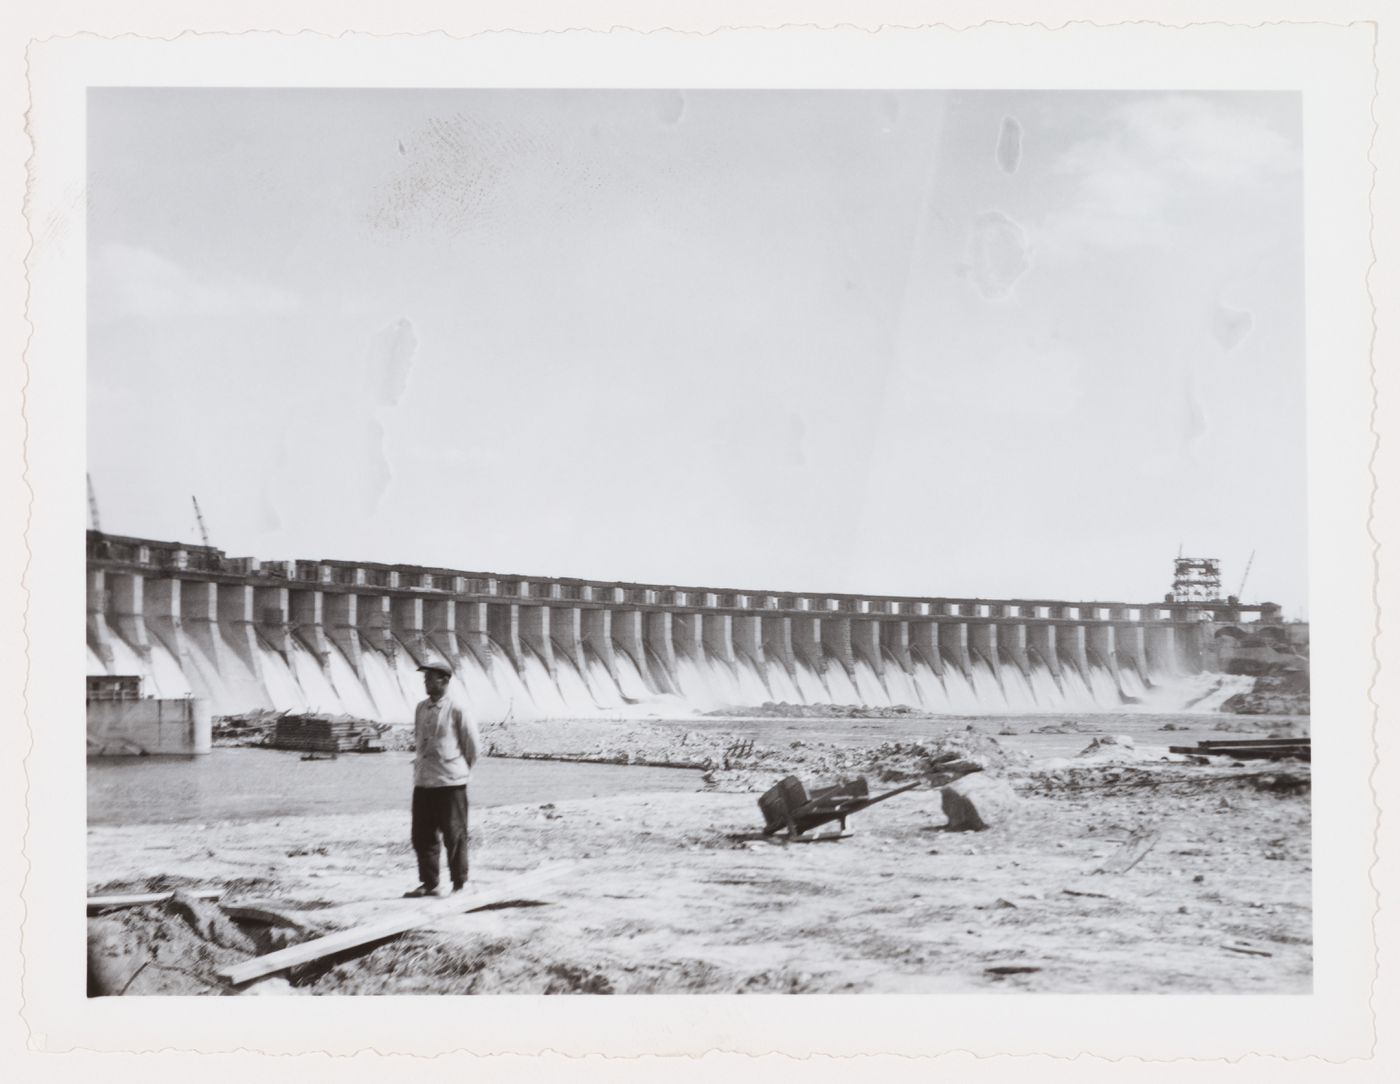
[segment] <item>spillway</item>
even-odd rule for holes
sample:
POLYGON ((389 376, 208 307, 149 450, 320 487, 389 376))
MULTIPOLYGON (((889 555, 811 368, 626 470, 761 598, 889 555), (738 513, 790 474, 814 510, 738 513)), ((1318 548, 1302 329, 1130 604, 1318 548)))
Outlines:
POLYGON ((773 702, 898 706, 939 714, 1212 710, 1242 683, 1221 674, 1214 631, 1223 623, 1277 619, 1276 606, 926 598, 753 591, 530 577, 342 561, 267 561, 228 557, 218 549, 88 532, 87 642, 89 675, 138 675, 148 696, 204 699, 215 717, 264 710, 344 712, 385 722, 407 722, 423 692, 417 662, 430 652, 454 661, 456 693, 483 718, 672 715, 773 702))

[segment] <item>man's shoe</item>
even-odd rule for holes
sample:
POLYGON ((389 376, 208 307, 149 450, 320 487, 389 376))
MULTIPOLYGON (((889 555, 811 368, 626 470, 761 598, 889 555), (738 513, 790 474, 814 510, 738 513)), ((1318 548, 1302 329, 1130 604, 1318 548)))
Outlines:
POLYGON ((444 894, 438 886, 429 886, 425 884, 420 884, 419 886, 403 894, 403 898, 418 898, 434 896, 438 896, 444 894))

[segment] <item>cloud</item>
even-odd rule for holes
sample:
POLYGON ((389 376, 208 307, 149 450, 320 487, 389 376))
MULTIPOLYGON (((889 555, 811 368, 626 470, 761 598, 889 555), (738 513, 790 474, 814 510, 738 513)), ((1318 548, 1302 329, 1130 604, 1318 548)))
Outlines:
POLYGON ((156 320, 196 317, 245 317, 288 314, 300 308, 298 296, 279 288, 252 281, 226 278, 201 278, 171 259, 143 247, 110 243, 101 247, 89 262, 89 319, 94 322, 125 319, 156 320))
POLYGON ((1300 167, 1300 147, 1234 102, 1176 95, 1129 103, 1112 112, 1103 131, 1071 145, 1054 163, 1053 172, 1069 181, 1069 199, 1048 214, 1036 236, 1038 250, 1042 255, 1078 254, 1087 249, 1119 250, 1139 246, 1168 247, 1177 241, 1182 223, 1201 225, 1223 219, 1242 226, 1273 201, 1281 180, 1296 175, 1300 167))

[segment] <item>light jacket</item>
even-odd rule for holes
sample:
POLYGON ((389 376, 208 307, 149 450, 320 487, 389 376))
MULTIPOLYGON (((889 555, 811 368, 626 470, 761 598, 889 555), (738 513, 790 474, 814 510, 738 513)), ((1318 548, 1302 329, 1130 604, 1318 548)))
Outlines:
POLYGON ((478 758, 481 741, 476 723, 449 693, 445 693, 436 704, 426 698, 417 705, 415 716, 416 753, 414 775, 415 786, 424 787, 460 786, 467 783, 472 769, 478 758))

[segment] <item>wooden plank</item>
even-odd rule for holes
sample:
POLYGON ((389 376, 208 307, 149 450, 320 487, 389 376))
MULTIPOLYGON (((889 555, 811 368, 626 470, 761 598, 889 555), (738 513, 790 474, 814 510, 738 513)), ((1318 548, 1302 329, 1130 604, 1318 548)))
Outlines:
POLYGON ((1112 900, 1114 897, 1107 893, 1100 892, 1082 889, 1069 888, 1065 888, 1061 891, 1068 896, 1104 899, 1112 900))
POLYGON ((1233 743, 1221 742, 1203 743, 1196 746, 1168 746, 1169 752, 1190 755, 1200 755, 1225 757, 1264 758, 1275 755, 1305 755, 1310 753, 1310 742, 1233 743))
POLYGON ((1274 953, 1259 948, 1248 942, 1237 941, 1222 944, 1221 948, 1233 952, 1245 955, 1264 957, 1272 957, 1274 953))
POLYGON ((1203 748, 1223 746, 1238 747, 1263 747, 1277 745, 1305 745, 1310 744, 1310 737, 1295 738, 1238 739, 1221 739, 1203 740, 1198 743, 1203 748))
MULTIPOLYGON (((91 896, 87 898, 87 910, 90 912, 165 902, 173 898, 177 894, 173 891, 164 892, 91 896)), ((181 889, 184 894, 200 899, 215 899, 223 895, 224 889, 181 889)))
MULTIPOLYGON (((444 908, 428 905, 279 950, 241 963, 218 969, 214 974, 229 984, 237 985, 325 957, 395 936, 444 916, 444 908)), ((557 863, 514 877, 461 899, 467 913, 493 905, 526 898, 540 887, 575 869, 574 863, 557 863)), ((452 897, 443 897, 439 902, 448 904, 452 897)))

